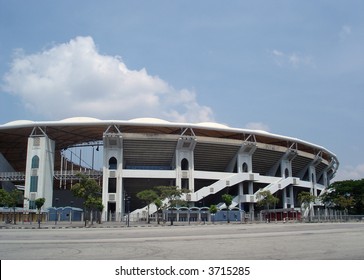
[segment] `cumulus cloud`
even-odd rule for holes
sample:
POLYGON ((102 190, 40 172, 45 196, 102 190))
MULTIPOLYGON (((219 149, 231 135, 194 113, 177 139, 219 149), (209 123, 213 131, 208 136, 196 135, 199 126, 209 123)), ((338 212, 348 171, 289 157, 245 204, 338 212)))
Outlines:
POLYGON ((296 52, 288 53, 283 52, 278 50, 273 50, 269 52, 271 56, 272 56, 274 61, 277 65, 282 67, 287 66, 297 68, 301 66, 307 66, 314 67, 314 61, 311 55, 304 55, 296 52))
POLYGON ((364 177, 364 164, 360 164, 356 166, 347 166, 349 165, 342 167, 340 166, 334 179, 334 181, 351 180, 356 180, 363 179, 364 177))
POLYGON ((138 117, 157 117, 173 121, 188 122, 213 121, 213 113, 211 108, 200 105, 197 101, 195 92, 185 89, 177 90, 159 77, 148 74, 146 69, 132 70, 127 67, 120 57, 111 56, 100 54, 91 37, 77 37, 66 43, 56 45, 39 53, 27 55, 20 50, 16 53, 9 70, 4 76, 2 87, 6 92, 19 96, 26 108, 42 116, 53 119, 67 118, 73 116, 90 116, 105 119, 126 119, 138 117))

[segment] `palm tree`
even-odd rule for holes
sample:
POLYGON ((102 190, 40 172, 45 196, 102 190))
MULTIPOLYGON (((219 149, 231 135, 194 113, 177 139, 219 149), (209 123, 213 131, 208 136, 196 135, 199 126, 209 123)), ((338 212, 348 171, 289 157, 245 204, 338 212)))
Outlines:
MULTIPOLYGON (((303 206, 305 210, 304 213, 311 205, 311 203, 315 201, 317 197, 313 195, 310 192, 304 191, 298 194, 298 200, 301 206, 301 209, 302 209, 302 205, 303 206)), ((309 221, 311 221, 310 210, 310 208, 308 213, 309 215, 309 221)), ((301 210, 301 214, 303 211, 301 210)))

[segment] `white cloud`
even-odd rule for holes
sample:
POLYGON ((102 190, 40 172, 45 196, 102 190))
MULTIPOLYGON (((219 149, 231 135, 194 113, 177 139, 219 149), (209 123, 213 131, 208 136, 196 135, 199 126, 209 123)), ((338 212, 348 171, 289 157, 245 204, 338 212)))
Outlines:
POLYGON ((279 57, 285 56, 284 55, 284 53, 280 51, 276 50, 274 50, 271 52, 274 56, 279 57))
POLYGON ((56 45, 51 48, 35 54, 26 55, 20 51, 17 52, 9 70, 3 77, 3 90, 20 97, 26 108, 40 115, 53 119, 59 119, 74 116, 90 116, 105 119, 126 119, 138 117, 158 117, 173 121, 194 122, 213 121, 213 113, 211 109, 198 103, 194 92, 186 89, 176 90, 165 81, 156 76, 149 75, 145 69, 137 70, 131 70, 123 63, 122 58, 99 54, 92 37, 77 37, 66 43, 56 45))
POLYGON ((351 35, 352 31, 352 30, 351 26, 347 25, 343 25, 345 26, 342 26, 340 31, 339 34, 340 39, 342 39, 342 40, 351 35))
POLYGON ((273 59, 276 64, 281 67, 288 66, 292 67, 297 68, 301 66, 308 66, 313 67, 315 66, 313 58, 309 55, 305 55, 295 52, 289 53, 285 53, 281 51, 277 50, 274 50, 269 52, 273 59))
POLYGON ((364 164, 360 164, 356 166, 346 166, 342 167, 340 166, 338 170, 334 179, 334 181, 351 180, 356 180, 363 179, 364 177, 364 164))
POLYGON ((265 124, 260 122, 252 122, 248 123, 244 126, 248 129, 256 130, 260 130, 264 131, 269 132, 270 129, 268 125, 265 124))

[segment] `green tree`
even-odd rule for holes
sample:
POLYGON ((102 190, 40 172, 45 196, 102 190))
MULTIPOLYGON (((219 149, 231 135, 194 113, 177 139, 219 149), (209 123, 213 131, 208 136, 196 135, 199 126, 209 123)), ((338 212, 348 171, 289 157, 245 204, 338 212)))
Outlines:
POLYGON ((230 205, 231 205, 233 200, 233 196, 229 194, 223 194, 222 197, 222 199, 226 206, 227 216, 227 223, 230 223, 229 210, 230 205))
MULTIPOLYGON (((136 194, 137 198, 141 200, 147 204, 147 222, 149 225, 150 221, 149 217, 150 213, 150 204, 154 203, 157 199, 158 197, 157 193, 153 190, 149 189, 146 189, 136 194)), ((157 214, 158 216, 158 213, 157 214)))
POLYGON ((359 180, 351 180, 337 181, 333 183, 329 186, 324 194, 320 195, 321 201, 328 207, 333 208, 339 210, 344 210, 353 215, 364 215, 364 179, 359 180))
POLYGON ((156 205, 157 211, 157 224, 161 224, 160 223, 159 215, 162 210, 163 204, 162 200, 158 197, 157 197, 153 203, 156 205))
MULTIPOLYGON (((10 197, 9 192, 5 191, 4 189, 0 189, 0 206, 3 207, 8 207, 9 205, 10 197)), ((9 218, 7 213, 7 219, 6 219, 8 223, 9 218)))
POLYGON ((13 191, 8 192, 2 189, 0 189, 0 206, 3 206, 8 207, 13 209, 13 220, 15 225, 16 223, 16 208, 20 201, 23 195, 22 192, 16 189, 12 190, 13 191))
POLYGON ((85 208, 89 210, 90 214, 91 225, 92 223, 93 225, 94 217, 94 213, 96 210, 97 220, 99 223, 100 221, 99 217, 104 207, 102 203, 102 198, 99 196, 90 196, 85 200, 84 204, 85 208))
POLYGON ((264 190, 260 190, 257 194, 258 203, 257 201, 258 206, 263 207, 261 206, 265 207, 269 216, 268 215, 268 222, 270 219, 270 215, 269 215, 271 206, 273 206, 274 209, 279 202, 279 199, 276 197, 268 190, 262 191, 264 190))
MULTIPOLYGON (((302 206, 305 210, 306 213, 306 209, 309 209, 308 215, 309 213, 309 221, 311 221, 311 209, 308 208, 310 208, 311 203, 315 202, 317 198, 317 197, 311 194, 310 192, 305 191, 299 193, 297 199, 298 197, 298 201, 300 204, 302 209, 302 206)), ((302 212, 304 211, 300 211, 302 212)))
POLYGON ((9 193, 3 189, 0 189, 0 206, 3 207, 7 207, 9 202, 9 193))
POLYGON ((16 189, 13 190, 9 192, 8 203, 8 207, 12 208, 13 210, 13 216, 14 224, 16 224, 16 208, 22 198, 23 195, 22 192, 16 189))
POLYGON ((214 205, 212 205, 209 207, 209 211, 212 216, 212 221, 214 224, 215 219, 214 217, 218 210, 217 206, 213 204, 214 205))
POLYGON ((101 224, 101 218, 102 212, 104 208, 104 204, 103 206, 101 197, 99 197, 98 202, 96 205, 96 207, 95 207, 97 211, 98 215, 98 223, 101 224))
POLYGON ((157 186, 155 188, 159 197, 161 201, 166 200, 167 200, 166 209, 170 208, 171 210, 171 225, 173 225, 173 208, 177 206, 178 205, 184 205, 186 202, 182 199, 182 195, 189 192, 189 190, 187 189, 181 189, 176 186, 157 186))
POLYGON ((35 200, 35 204, 38 211, 38 228, 40 228, 41 218, 41 209, 45 202, 45 198, 39 198, 35 200))
MULTIPOLYGON (((94 179, 92 179, 83 174, 78 174, 79 182, 73 185, 71 189, 74 195, 83 199, 84 200, 83 204, 85 212, 87 211, 90 215, 91 223, 93 223, 93 214, 92 216, 93 211, 101 208, 102 203, 100 195, 101 195, 101 188, 94 179)), ((85 227, 87 224, 87 220, 85 217, 85 227)), ((103 210, 103 205, 102 208, 103 210)))

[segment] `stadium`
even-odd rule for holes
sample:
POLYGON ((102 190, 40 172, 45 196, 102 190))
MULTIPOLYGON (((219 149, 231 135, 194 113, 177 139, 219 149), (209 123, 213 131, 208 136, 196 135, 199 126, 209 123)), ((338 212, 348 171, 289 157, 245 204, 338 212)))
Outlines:
MULTIPOLYGON (((96 180, 102 187, 102 199, 104 207, 102 221, 122 221, 127 213, 134 217, 143 218, 146 214, 146 206, 135 196, 138 192, 158 186, 176 186, 191 191, 184 197, 188 204, 175 213, 173 219, 183 221, 210 219, 207 209, 212 203, 223 209, 222 194, 228 193, 234 197, 230 207, 232 219, 240 220, 247 218, 253 220, 257 213, 257 194, 262 190, 268 190, 279 199, 275 209, 277 219, 295 216, 302 211, 297 198, 300 192, 307 191, 318 197, 330 183, 338 168, 339 162, 335 154, 321 146, 298 139, 269 133, 264 131, 235 128, 215 123, 175 123, 153 118, 142 118, 125 121, 113 120, 102 120, 81 117, 54 121, 37 121, 19 120, 0 125, 0 184, 3 189, 19 188, 24 190, 24 199, 21 214, 35 212, 34 200, 43 196, 46 200, 44 209, 71 208, 82 207, 82 202, 71 194, 70 188, 77 180, 76 174, 82 173, 96 180)), ((151 215, 157 210, 151 206, 151 215)))

